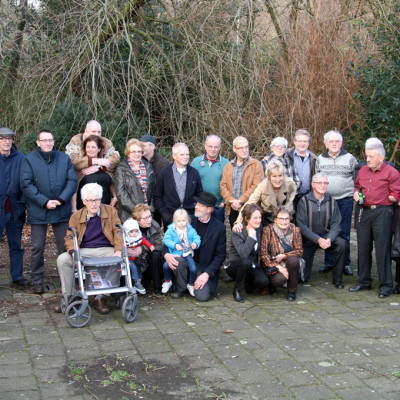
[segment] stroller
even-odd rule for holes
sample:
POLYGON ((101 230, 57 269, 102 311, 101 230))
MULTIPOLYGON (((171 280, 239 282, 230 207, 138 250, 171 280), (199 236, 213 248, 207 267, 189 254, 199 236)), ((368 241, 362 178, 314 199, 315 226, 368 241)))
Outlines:
POLYGON ((68 302, 62 295, 61 304, 61 309, 64 314, 69 325, 76 328, 84 327, 90 320, 92 312, 89 303, 88 296, 107 294, 113 294, 116 307, 122 309, 122 315, 126 322, 130 323, 134 321, 138 312, 138 303, 136 290, 132 285, 127 248, 125 245, 125 233, 121 224, 116 225, 121 229, 123 239, 122 258, 118 257, 94 257, 81 259, 77 233, 75 229, 71 227, 67 229, 73 232, 74 248, 75 278, 77 278, 79 283, 79 291, 68 297, 68 302), (120 286, 122 279, 124 276, 125 286, 120 286))

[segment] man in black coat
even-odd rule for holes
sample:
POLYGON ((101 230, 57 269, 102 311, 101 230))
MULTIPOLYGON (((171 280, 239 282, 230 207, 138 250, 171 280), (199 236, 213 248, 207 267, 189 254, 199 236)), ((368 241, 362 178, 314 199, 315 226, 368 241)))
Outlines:
MULTIPOLYGON (((224 224, 211 215, 217 200, 213 194, 207 192, 203 192, 198 196, 193 197, 196 202, 195 211, 195 217, 191 219, 191 224, 201 237, 201 244, 199 248, 195 250, 194 259, 196 263, 198 272, 196 280, 194 284, 195 296, 198 301, 205 301, 209 300, 210 296, 215 293, 218 283, 219 270, 226 256, 226 229, 224 224)), ((176 299, 181 298, 187 287, 188 281, 188 267, 185 259, 177 255, 167 253, 163 256, 176 277, 177 285, 176 291, 171 296, 176 299)))
POLYGON ((188 165, 189 159, 189 150, 185 143, 176 143, 172 149, 172 155, 174 163, 164 168, 160 173, 157 180, 154 197, 154 203, 157 211, 161 214, 164 226, 164 232, 167 228, 172 222, 174 211, 180 208, 185 209, 189 215, 193 215, 195 202, 194 197, 199 195, 203 190, 200 176, 197 170, 188 165))

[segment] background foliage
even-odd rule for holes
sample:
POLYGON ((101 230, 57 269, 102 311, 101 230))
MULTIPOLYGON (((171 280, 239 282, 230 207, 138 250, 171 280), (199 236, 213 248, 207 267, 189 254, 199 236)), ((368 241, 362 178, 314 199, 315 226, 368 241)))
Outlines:
POLYGON ((335 127, 344 133, 346 145, 359 157, 365 138, 375 135, 383 139, 390 153, 399 134, 399 41, 398 2, 393 0, 292 0, 285 2, 274 0, 44 0, 35 9, 28 1, 0 0, 0 105, 2 112, 2 125, 11 127, 18 133, 20 145, 25 152, 34 148, 35 133, 42 127, 55 130, 57 147, 61 150, 73 134, 83 131, 86 121, 96 119, 102 123, 104 135, 110 138, 121 152, 128 137, 138 137, 145 133, 153 134, 165 150, 178 140, 188 142, 194 156, 199 153, 206 134, 214 132, 223 137, 223 154, 230 156, 232 139, 241 133, 249 138, 253 155, 261 158, 267 153, 271 139, 280 134, 291 140, 296 129, 307 128, 312 134, 312 149, 317 152, 323 149, 322 134, 335 127))

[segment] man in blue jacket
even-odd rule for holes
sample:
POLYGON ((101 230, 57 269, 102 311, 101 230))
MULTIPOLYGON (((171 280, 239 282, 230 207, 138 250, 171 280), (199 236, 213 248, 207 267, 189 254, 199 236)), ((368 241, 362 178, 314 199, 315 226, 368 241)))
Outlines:
MULTIPOLYGON (((195 296, 198 301, 207 301, 215 292, 217 288, 220 268, 226 257, 226 229, 224 224, 212 215, 217 199, 213 194, 207 192, 203 192, 198 196, 193 197, 196 202, 195 209, 195 216, 191 221, 192 226, 197 232, 201 238, 201 244, 199 248, 195 250, 194 259, 197 265, 197 278, 194 284, 195 296)), ((188 270, 185 259, 177 255, 167 253, 163 256, 176 277, 176 290, 170 297, 177 299, 181 298, 187 287, 188 279, 188 270)))
POLYGON ((28 286, 29 282, 23 278, 23 258, 24 252, 21 246, 22 229, 25 222, 25 204, 22 192, 20 189, 19 180, 21 165, 24 155, 18 151, 17 147, 13 143, 14 133, 10 128, 2 127, 0 130, 0 242, 5 228, 6 231, 9 249, 10 267, 10 271, 13 283, 19 286, 28 286))
POLYGON ((43 270, 44 262, 43 255, 46 239, 48 224, 52 224, 53 231, 56 238, 57 249, 59 254, 64 253, 64 239, 71 214, 71 199, 77 188, 77 178, 69 156, 54 149, 54 139, 52 133, 47 130, 41 130, 36 141, 38 148, 26 156, 22 163, 20 181, 21 188, 27 200, 28 222, 31 226, 31 274, 34 293, 40 294, 44 293, 43 278, 43 270))
POLYGON ((165 231, 172 222, 174 211, 180 208, 186 209, 189 215, 194 215, 194 196, 198 196, 203 190, 200 175, 196 169, 188 165, 189 159, 189 150, 185 143, 177 143, 172 148, 172 156, 175 162, 167 166, 161 170, 157 180, 154 196, 154 203, 156 208, 161 215, 163 222, 165 231))

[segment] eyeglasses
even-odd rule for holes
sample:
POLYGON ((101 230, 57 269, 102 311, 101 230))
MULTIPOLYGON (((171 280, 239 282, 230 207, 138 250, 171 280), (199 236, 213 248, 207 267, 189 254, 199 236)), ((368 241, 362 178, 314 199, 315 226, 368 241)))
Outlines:
POLYGON ((148 220, 152 219, 152 215, 148 215, 150 216, 140 218, 140 220, 148 220))
POLYGON ((128 152, 134 154, 141 153, 142 153, 142 150, 135 150, 133 151, 128 152))
POLYGON ((329 185, 329 182, 318 182, 316 181, 313 183, 318 184, 325 185, 329 185))
POLYGON ((86 199, 85 201, 90 204, 94 204, 102 202, 101 201, 101 199, 86 199))
POLYGON ((0 140, 5 142, 7 141, 12 142, 13 140, 13 138, 11 137, 5 137, 1 136, 0 139, 0 140))
POLYGON ((290 221, 290 217, 278 217, 275 219, 282 221, 290 221))
POLYGON ((39 139, 40 142, 47 143, 53 143, 54 141, 54 139, 42 139, 44 140, 39 139))
POLYGON ((274 145, 273 147, 277 149, 285 149, 286 147, 282 145, 274 145))

